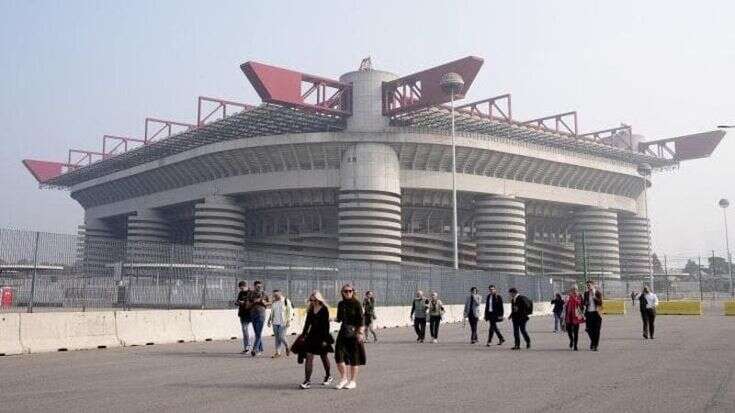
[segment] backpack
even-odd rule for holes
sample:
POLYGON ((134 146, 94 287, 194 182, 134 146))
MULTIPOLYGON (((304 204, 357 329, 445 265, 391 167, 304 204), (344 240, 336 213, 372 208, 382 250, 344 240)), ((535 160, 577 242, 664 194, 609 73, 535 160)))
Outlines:
POLYGON ((526 307, 528 310, 528 311, 526 315, 531 315, 533 312, 533 301, 528 298, 529 297, 523 296, 522 297, 522 298, 526 307))

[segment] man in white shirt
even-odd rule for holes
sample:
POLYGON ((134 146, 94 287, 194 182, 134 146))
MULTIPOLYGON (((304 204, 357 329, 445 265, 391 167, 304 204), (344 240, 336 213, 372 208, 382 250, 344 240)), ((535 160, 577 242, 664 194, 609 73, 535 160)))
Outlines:
POLYGON ((651 292, 648 287, 644 287, 639 299, 643 324, 643 337, 646 339, 654 339, 654 326, 656 314, 656 308, 658 305, 659 301, 655 293, 651 292))
POLYGON ((596 288, 595 284, 591 279, 586 282, 587 288, 583 297, 583 306, 585 310, 585 316, 587 327, 586 329, 590 339, 590 350, 594 351, 598 351, 602 321, 602 317, 603 297, 601 292, 596 288))

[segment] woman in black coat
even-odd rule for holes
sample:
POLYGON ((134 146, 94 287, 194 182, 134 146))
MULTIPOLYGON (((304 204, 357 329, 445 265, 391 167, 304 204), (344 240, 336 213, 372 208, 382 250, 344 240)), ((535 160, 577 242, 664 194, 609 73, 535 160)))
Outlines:
POLYGON ((299 386, 303 389, 309 389, 311 385, 311 377, 313 369, 313 360, 315 355, 320 355, 325 372, 325 378, 322 384, 325 386, 329 385, 333 381, 330 371, 330 365, 328 353, 335 351, 332 347, 333 339, 330 333, 329 310, 325 301, 319 291, 315 290, 310 297, 304 327, 302 332, 303 342, 303 350, 299 353, 305 353, 305 381, 299 386))
POLYGON ((338 334, 335 350, 335 360, 341 376, 341 380, 336 389, 355 389, 359 366, 366 364, 366 354, 364 344, 364 316, 361 304, 354 296, 354 288, 349 284, 345 284, 341 291, 343 300, 338 305, 336 321, 342 324, 338 334))

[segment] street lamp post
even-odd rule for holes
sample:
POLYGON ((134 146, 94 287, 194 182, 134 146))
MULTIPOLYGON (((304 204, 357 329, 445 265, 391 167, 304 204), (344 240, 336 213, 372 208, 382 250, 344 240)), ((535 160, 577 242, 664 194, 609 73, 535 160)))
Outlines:
POLYGON ((459 74, 451 72, 442 76, 440 80, 440 84, 444 92, 450 94, 451 120, 451 139, 452 161, 452 225, 453 247, 453 263, 454 269, 459 269, 458 248, 458 233, 457 229, 458 225, 457 210, 456 172, 456 157, 455 134, 455 121, 454 98, 455 94, 461 91, 464 86, 464 80, 459 74))
POLYGON ((732 259, 732 255, 730 251, 729 242, 729 236, 727 218, 727 209, 730 204, 729 200, 723 198, 719 200, 718 205, 722 208, 723 212, 723 216, 724 222, 725 232, 726 252, 728 260, 729 285, 730 289, 731 297, 735 297, 735 290, 733 290, 733 282, 732 259))
POLYGON ((650 221, 648 211, 647 193, 648 185, 649 180, 648 179, 652 172, 652 167, 648 164, 644 163, 638 166, 638 172, 643 178, 644 212, 647 223, 649 243, 648 260, 648 270, 649 274, 650 286, 652 293, 654 290, 654 276, 652 262, 651 258, 650 243, 650 221))

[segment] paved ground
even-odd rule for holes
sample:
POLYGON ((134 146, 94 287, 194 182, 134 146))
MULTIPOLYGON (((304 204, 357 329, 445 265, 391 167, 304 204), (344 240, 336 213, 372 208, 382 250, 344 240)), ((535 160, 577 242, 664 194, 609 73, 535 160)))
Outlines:
MULTIPOLYGON (((603 324, 603 337, 600 352, 569 352, 565 338, 551 334, 549 317, 535 319, 529 324, 534 344, 532 350, 510 351, 508 346, 488 348, 465 343, 466 331, 459 325, 443 326, 440 344, 415 345, 410 329, 383 330, 380 343, 368 346, 368 364, 361 374, 358 388, 350 391, 315 387, 308 391, 297 390, 304 369, 293 359, 246 358, 239 354, 238 342, 197 343, 5 357, 0 358, 0 411, 24 412, 77 411, 226 411, 230 412, 343 411, 423 412, 504 411, 587 411, 591 412, 662 411, 668 412, 735 411, 735 318, 659 316, 657 340, 645 341, 640 337, 638 319, 630 315, 626 317, 607 317, 603 324)), ((315 376, 320 379, 322 371, 318 364, 315 376)), ((588 341, 585 334, 580 343, 586 348, 588 341)), ((506 322, 502 330, 510 333, 506 322)))

